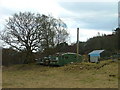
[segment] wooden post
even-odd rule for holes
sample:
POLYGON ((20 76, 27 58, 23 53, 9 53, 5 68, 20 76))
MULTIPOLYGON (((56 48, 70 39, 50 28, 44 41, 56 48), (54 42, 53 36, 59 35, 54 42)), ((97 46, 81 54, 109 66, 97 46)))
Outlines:
POLYGON ((77 28, 77 59, 78 61, 79 53, 79 28, 77 28))

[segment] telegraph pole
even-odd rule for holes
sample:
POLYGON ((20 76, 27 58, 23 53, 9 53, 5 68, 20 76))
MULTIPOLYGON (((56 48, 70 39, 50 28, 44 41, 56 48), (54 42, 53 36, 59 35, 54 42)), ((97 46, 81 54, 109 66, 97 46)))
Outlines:
POLYGON ((77 28, 77 59, 78 61, 79 53, 79 28, 77 28))

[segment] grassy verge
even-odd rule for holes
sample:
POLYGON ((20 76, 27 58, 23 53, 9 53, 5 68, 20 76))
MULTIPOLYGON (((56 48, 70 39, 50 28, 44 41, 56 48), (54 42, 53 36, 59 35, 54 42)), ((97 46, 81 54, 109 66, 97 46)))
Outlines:
POLYGON ((110 60, 106 61, 102 61, 98 64, 92 63, 84 63, 86 62, 80 63, 76 63, 68 65, 61 67, 53 67, 37 65, 33 64, 29 65, 16 65, 8 67, 3 67, 2 77, 3 85, 2 83, 3 88, 117 88, 118 86, 118 64, 117 62, 113 62, 110 60))

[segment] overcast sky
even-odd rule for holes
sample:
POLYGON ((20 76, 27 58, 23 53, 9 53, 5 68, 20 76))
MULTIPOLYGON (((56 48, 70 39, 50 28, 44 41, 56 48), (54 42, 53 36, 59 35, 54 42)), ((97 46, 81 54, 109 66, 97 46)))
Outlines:
POLYGON ((76 30, 78 26, 80 29, 80 41, 85 41, 89 38, 97 35, 98 31, 99 32, 102 34, 111 34, 113 29, 114 29, 117 27, 118 19, 117 20, 118 15, 117 13, 118 7, 117 9, 118 5, 117 0, 0 0, 0 29, 3 29, 5 24, 5 19, 6 19, 15 13, 19 13, 19 11, 23 12, 28 11, 30 11, 34 13, 46 14, 47 15, 49 14, 55 17, 56 18, 60 18, 66 23, 68 28, 68 32, 70 33, 70 43, 75 42, 76 42, 76 30))

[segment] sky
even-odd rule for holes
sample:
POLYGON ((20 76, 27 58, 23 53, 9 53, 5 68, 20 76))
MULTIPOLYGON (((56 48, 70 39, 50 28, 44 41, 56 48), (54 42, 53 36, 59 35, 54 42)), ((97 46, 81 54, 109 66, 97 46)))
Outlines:
POLYGON ((112 34, 112 32, 118 25, 118 0, 0 0, 0 30, 4 29, 4 26, 6 23, 5 19, 6 20, 10 17, 15 13, 30 11, 30 12, 43 14, 48 15, 52 15, 53 17, 63 19, 61 20, 67 24, 67 29, 70 35, 69 43, 71 43, 76 42, 77 38, 77 28, 79 28, 80 35, 79 33, 80 42, 81 41, 85 41, 92 37, 97 36, 99 31, 100 34, 112 34))

